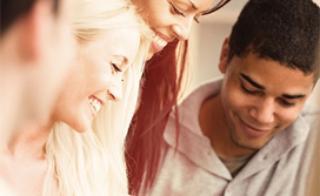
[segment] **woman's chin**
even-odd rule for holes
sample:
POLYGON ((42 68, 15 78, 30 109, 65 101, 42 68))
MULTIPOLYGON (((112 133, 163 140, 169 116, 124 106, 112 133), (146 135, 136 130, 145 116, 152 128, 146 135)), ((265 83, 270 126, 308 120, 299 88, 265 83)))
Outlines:
POLYGON ((81 125, 73 126, 72 127, 73 130, 79 133, 82 133, 92 130, 91 123, 90 125, 86 124, 84 124, 82 123, 81 125))
POLYGON ((86 132, 87 131, 91 131, 92 129, 92 118, 91 118, 86 115, 82 115, 82 117, 78 118, 74 123, 70 124, 69 125, 76 131, 80 133, 86 132))

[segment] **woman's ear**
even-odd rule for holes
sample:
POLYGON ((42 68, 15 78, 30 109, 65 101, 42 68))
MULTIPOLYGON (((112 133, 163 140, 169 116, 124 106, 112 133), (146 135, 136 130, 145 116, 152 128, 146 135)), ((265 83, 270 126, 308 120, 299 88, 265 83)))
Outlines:
POLYGON ((229 37, 226 37, 224 41, 221 49, 220 58, 219 64, 218 64, 220 72, 224 74, 226 71, 228 65, 229 59, 228 60, 229 52, 229 37))

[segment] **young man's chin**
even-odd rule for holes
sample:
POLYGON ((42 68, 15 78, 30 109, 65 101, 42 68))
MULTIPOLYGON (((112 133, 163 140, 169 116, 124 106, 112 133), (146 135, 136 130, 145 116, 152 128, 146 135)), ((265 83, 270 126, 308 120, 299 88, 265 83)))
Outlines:
POLYGON ((231 137, 232 140, 235 145, 241 148, 251 150, 256 151, 260 149, 264 146, 266 142, 264 142, 265 140, 262 141, 262 139, 260 140, 255 140, 243 137, 238 137, 234 132, 231 137), (244 138, 246 139, 243 139, 244 138))

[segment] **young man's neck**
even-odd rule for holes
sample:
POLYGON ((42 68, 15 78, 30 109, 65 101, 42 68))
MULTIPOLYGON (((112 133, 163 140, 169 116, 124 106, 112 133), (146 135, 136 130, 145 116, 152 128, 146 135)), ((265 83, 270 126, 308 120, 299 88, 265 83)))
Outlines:
POLYGON ((214 97, 210 97, 203 102, 200 109, 199 118, 199 123, 202 131, 204 135, 208 137, 215 152, 221 157, 227 159, 231 159, 238 158, 244 156, 248 156, 256 151, 240 147, 234 143, 231 137, 229 129, 228 123, 225 117, 225 113, 221 101, 220 93, 218 95, 214 97))

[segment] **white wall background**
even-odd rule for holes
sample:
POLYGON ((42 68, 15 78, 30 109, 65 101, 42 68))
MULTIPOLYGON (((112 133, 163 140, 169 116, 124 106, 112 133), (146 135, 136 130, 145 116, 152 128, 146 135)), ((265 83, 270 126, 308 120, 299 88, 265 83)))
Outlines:
POLYGON ((200 18, 200 24, 195 24, 190 41, 191 50, 190 55, 191 61, 191 74, 189 74, 190 81, 188 87, 189 91, 196 86, 205 81, 209 79, 220 75, 217 66, 219 59, 220 52, 221 46, 225 37, 229 35, 231 28, 233 24, 236 20, 242 8, 247 1, 248 0, 231 0, 227 5, 220 10, 212 14, 200 18))

